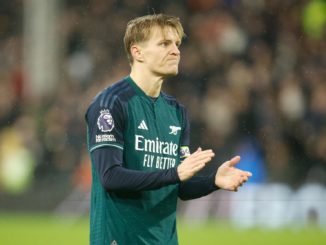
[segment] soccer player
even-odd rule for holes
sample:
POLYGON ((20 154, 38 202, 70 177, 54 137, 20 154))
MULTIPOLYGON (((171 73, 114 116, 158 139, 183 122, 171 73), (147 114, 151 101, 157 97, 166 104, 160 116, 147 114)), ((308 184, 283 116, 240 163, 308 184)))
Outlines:
POLYGON ((182 26, 178 18, 161 14, 155 14, 137 18, 130 21, 127 26, 124 39, 125 48, 131 67, 130 75, 115 83, 98 94, 89 107, 86 114, 86 119, 88 126, 88 146, 92 163, 92 183, 90 221, 90 245, 107 245, 111 244, 126 245, 154 244, 174 245, 178 244, 176 225, 176 206, 178 197, 184 200, 198 198, 219 189, 236 191, 252 174, 233 167, 241 158, 237 156, 222 164, 215 173, 208 177, 201 177, 195 176, 214 156, 213 151, 199 148, 191 154, 189 150, 189 123, 185 107, 177 102, 176 99, 162 92, 161 88, 164 78, 177 74, 180 57, 179 47, 184 35, 182 26))

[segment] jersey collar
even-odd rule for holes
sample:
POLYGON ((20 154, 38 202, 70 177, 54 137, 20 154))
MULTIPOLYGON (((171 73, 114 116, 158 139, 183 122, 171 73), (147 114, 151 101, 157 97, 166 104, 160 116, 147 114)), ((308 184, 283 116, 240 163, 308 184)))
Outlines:
POLYGON ((161 96, 161 91, 160 93, 156 100, 153 100, 153 98, 145 94, 145 93, 134 81, 130 76, 127 76, 125 79, 127 80, 129 84, 133 87, 137 94, 145 98, 149 101, 153 103, 154 103, 159 100, 159 99, 161 96))

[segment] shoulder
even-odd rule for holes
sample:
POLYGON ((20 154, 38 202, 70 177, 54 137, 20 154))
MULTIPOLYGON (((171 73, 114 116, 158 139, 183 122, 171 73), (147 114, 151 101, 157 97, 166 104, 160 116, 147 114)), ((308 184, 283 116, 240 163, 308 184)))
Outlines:
POLYGON ((117 82, 106 88, 97 94, 92 101, 89 106, 86 113, 86 118, 90 111, 94 110, 98 111, 104 109, 111 110, 109 111, 116 110, 122 110, 122 108, 130 98, 134 96, 135 93, 131 86, 129 82, 128 82, 125 78, 117 82))
POLYGON ((100 107, 107 108, 112 107, 115 101, 117 100, 126 101, 131 98, 134 94, 134 92, 130 84, 126 79, 122 79, 100 92, 93 100, 91 104, 96 104, 100 107))
POLYGON ((182 111, 185 111, 186 109, 186 107, 182 104, 173 96, 167 94, 163 92, 161 92, 161 95, 164 100, 170 105, 173 106, 182 111))

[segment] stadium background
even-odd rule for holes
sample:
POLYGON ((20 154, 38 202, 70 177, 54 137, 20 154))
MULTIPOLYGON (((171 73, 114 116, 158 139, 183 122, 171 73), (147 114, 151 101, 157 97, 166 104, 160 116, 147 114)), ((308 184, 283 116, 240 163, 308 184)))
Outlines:
POLYGON ((217 192, 205 198, 187 202, 180 202, 179 209, 181 244, 198 244, 237 243, 260 244, 267 241, 282 244, 308 244, 325 244, 326 240, 326 48, 326 3, 322 0, 272 0, 184 0, 180 1, 84 0, 13 0, 0 2, 0 244, 7 244, 62 244, 87 244, 87 218, 89 195, 90 171, 85 142, 84 112, 92 98, 101 89, 128 74, 129 68, 123 48, 123 34, 128 20, 139 15, 162 12, 179 16, 187 34, 181 48, 180 74, 164 83, 164 90, 175 96, 188 107, 192 124, 192 150, 198 146, 214 148, 216 155, 214 161, 200 174, 204 175, 216 170, 219 164, 235 154, 243 156, 240 167, 253 172, 254 176, 248 184, 237 193, 217 192))

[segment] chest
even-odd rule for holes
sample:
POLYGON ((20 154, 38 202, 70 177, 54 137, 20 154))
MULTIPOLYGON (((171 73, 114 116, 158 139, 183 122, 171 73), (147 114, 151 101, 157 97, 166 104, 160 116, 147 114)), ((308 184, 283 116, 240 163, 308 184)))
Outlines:
POLYGON ((181 135, 182 129, 181 125, 182 125, 180 114, 177 108, 168 104, 163 99, 159 99, 155 102, 146 100, 142 98, 139 98, 132 103, 128 105, 128 116, 127 131, 129 136, 133 135, 140 135, 144 137, 144 138, 156 140, 157 137, 160 141, 164 141, 178 143, 181 135))
POLYGON ((124 134, 125 150, 125 156, 128 167, 136 169, 167 169, 175 166, 178 164, 179 154, 179 145, 182 132, 182 124, 180 114, 177 108, 172 106, 161 100, 155 102, 143 100, 141 98, 128 105, 128 119, 126 123, 127 126, 124 134))

